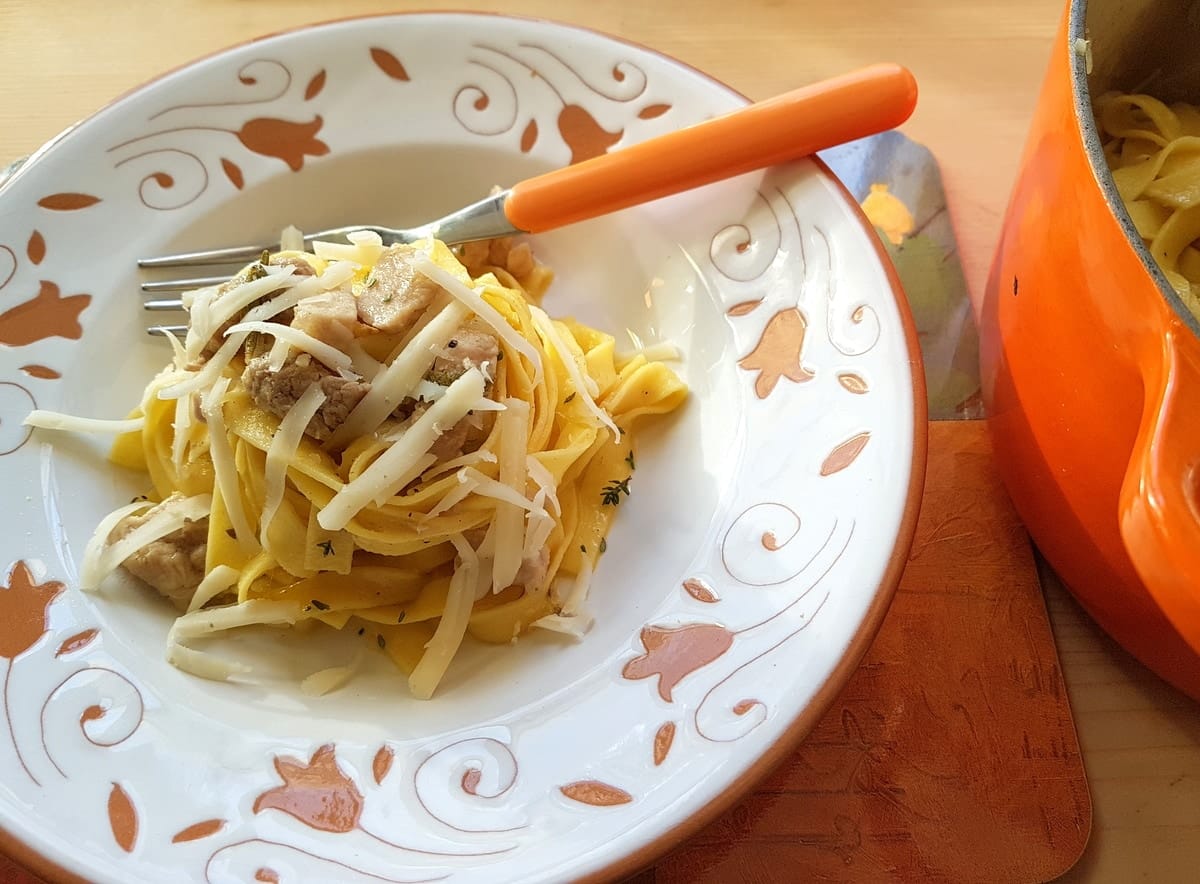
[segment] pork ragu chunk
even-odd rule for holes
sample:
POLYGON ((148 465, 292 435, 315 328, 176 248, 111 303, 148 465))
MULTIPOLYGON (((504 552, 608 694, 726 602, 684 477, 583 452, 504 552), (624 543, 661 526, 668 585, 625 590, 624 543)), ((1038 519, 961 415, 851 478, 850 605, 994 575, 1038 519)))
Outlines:
MULTIPOLYGON (((181 528, 137 550, 124 560, 122 566, 129 573, 152 587, 182 610, 186 609, 204 575, 208 521, 208 517, 195 520, 187 520, 181 528)), ((144 513, 127 516, 116 525, 107 540, 115 542, 146 522, 153 515, 177 506, 184 498, 182 494, 175 493, 144 513)))
POLYGON ((282 419, 313 383, 318 383, 326 398, 306 428, 306 434, 320 441, 327 440, 367 393, 369 384, 343 378, 305 354, 289 357, 278 371, 272 371, 269 364, 269 355, 265 354, 248 359, 241 379, 257 406, 282 419))
POLYGON ((495 378, 499 348, 498 340, 491 332, 487 325, 477 320, 469 320, 455 334, 448 343, 443 353, 438 355, 426 376, 432 382, 447 386, 460 377, 470 368, 482 368, 485 362, 488 366, 486 374, 490 378, 495 378))
POLYGON ((357 312, 360 320, 386 333, 398 333, 407 330, 434 300, 441 289, 437 284, 416 270, 414 261, 419 252, 410 245, 397 244, 385 250, 372 271, 369 284, 363 287, 357 298, 357 312))
POLYGON ((537 267, 528 242, 516 242, 513 237, 500 237, 494 239, 469 242, 459 246, 457 250, 458 256, 473 278, 481 275, 493 267, 503 268, 519 279, 531 273, 537 267))
POLYGON ((356 299, 352 293, 344 289, 335 289, 324 293, 301 300, 294 309, 291 326, 327 344, 345 352, 353 341, 358 324, 356 299))

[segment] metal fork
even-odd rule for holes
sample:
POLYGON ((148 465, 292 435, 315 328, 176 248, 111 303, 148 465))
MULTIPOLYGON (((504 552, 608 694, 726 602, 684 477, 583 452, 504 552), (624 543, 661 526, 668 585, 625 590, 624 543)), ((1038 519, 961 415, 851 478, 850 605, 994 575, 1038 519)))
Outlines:
MULTIPOLYGON (((578 164, 533 177, 431 223, 411 229, 394 229, 367 225, 341 227, 305 235, 305 244, 344 237, 354 231, 374 231, 386 245, 412 242, 430 235, 452 244, 522 233, 539 233, 801 157, 900 125, 910 116, 915 106, 917 90, 911 72, 896 64, 878 64, 796 90, 578 164)), ((268 244, 207 250, 139 259, 141 269, 243 264, 279 245, 268 244)), ((144 293, 175 293, 223 282, 227 276, 143 282, 144 293)), ((146 300, 146 310, 180 310, 180 298, 146 300)), ((159 327, 175 332, 179 327, 159 327)))

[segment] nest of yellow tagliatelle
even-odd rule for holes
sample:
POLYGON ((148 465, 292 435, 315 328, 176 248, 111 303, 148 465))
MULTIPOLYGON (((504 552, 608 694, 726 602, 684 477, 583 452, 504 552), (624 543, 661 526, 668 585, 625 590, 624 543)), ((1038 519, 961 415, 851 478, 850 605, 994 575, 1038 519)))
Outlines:
POLYGON ((1095 112, 1104 152, 1118 191, 1137 230, 1161 270, 1189 311, 1200 320, 1200 107, 1180 102, 1169 105, 1150 95, 1112 92, 1097 98, 1095 112))
MULTIPOLYGON (((312 253, 293 250, 267 255, 222 286, 188 294, 189 332, 167 367, 146 388, 131 431, 117 437, 112 460, 147 471, 153 488, 147 497, 106 517, 84 557, 83 583, 94 586, 118 566, 153 586, 183 610, 169 634, 168 660, 188 671, 210 678, 239 677, 246 669, 221 650, 222 633, 249 626, 287 628, 310 622, 354 633, 406 672, 413 695, 431 697, 466 636, 506 644, 535 626, 582 635, 591 621, 584 605, 611 520, 628 494, 636 463, 632 433, 639 417, 674 411, 686 397, 686 387, 668 367, 641 354, 618 359, 613 337, 573 321, 549 319, 537 303, 551 276, 523 247, 501 241, 454 250, 435 240, 388 248, 365 232, 348 245, 316 243, 312 253)), ((352 672, 318 672, 310 680, 317 691, 329 690, 352 672)))

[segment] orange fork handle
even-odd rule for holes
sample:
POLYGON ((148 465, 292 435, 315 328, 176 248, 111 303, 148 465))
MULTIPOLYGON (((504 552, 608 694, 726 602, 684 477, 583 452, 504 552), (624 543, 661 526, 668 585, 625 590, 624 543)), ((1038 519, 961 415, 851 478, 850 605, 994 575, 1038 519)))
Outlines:
POLYGON ((682 129, 573 165, 522 181, 511 188, 504 212, 515 228, 532 233, 542 232, 755 170, 807 156, 818 151, 895 127, 907 120, 916 105, 917 82, 908 70, 896 64, 877 64, 837 77, 819 82, 682 129))

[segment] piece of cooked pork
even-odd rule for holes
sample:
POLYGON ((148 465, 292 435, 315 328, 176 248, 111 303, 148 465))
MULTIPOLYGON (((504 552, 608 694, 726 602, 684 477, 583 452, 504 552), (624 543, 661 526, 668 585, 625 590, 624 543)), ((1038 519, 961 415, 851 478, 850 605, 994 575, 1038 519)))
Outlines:
MULTIPOLYGON (((128 573, 149 585, 175 604, 181 611, 186 609, 204 576, 207 541, 208 516, 195 520, 186 520, 181 528, 137 550, 124 560, 122 566, 128 573)), ((130 515, 118 522, 109 535, 108 542, 114 542, 124 537, 156 514, 177 507, 186 497, 177 492, 143 513, 130 515)))
POLYGON ((416 270, 415 260, 419 253, 412 245, 396 244, 385 250, 372 271, 368 282, 358 294, 357 305, 358 316, 361 321, 386 333, 401 333, 407 330, 433 301, 441 290, 437 284, 416 270))
POLYGON ((265 354, 248 359, 242 377, 242 382, 258 407, 280 418, 284 417, 296 402, 313 383, 319 383, 326 398, 306 428, 306 434, 320 441, 328 439, 367 393, 369 384, 344 378, 305 354, 290 356, 277 372, 270 369, 269 355, 265 354))

